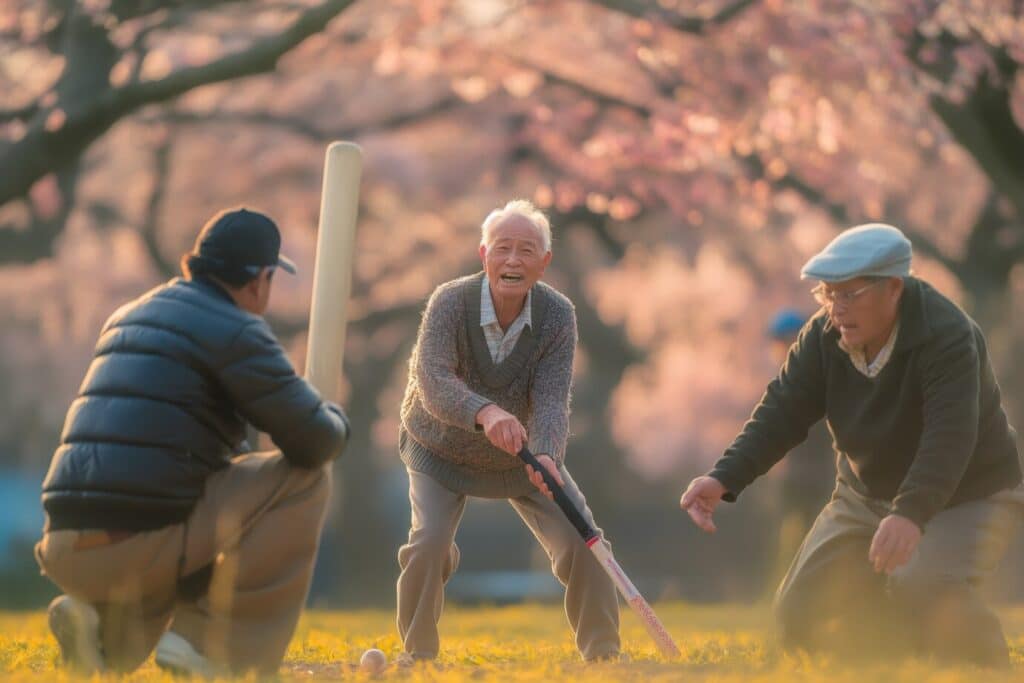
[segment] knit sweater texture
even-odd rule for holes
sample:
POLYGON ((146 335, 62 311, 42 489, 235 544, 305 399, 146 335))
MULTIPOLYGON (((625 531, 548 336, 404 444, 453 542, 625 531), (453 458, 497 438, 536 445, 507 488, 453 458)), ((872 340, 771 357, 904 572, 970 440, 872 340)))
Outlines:
POLYGON ((452 491, 481 497, 502 498, 523 496, 534 490, 519 459, 493 446, 475 420, 481 408, 493 403, 517 417, 527 430, 529 448, 535 455, 549 454, 559 465, 563 464, 568 436, 572 371, 577 334, 574 306, 565 296, 543 283, 537 283, 532 290, 532 325, 524 329, 512 352, 500 364, 493 361, 480 325, 483 272, 444 283, 433 292, 426 306, 410 361, 408 382, 401 410, 400 454, 407 467, 430 476, 452 491))

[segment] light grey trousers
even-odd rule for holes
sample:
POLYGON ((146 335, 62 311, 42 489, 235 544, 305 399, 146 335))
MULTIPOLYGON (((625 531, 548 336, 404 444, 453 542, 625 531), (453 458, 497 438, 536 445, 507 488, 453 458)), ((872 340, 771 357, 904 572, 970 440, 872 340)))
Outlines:
POLYGON ((68 530, 45 533, 35 552, 41 568, 66 593, 91 603, 100 614, 103 655, 108 668, 126 673, 141 665, 167 627, 184 637, 215 664, 238 672, 254 669, 262 673, 276 672, 294 631, 307 596, 330 490, 330 465, 315 469, 293 468, 279 452, 244 455, 234 459, 230 466, 212 474, 187 523, 139 533, 113 543, 93 546, 86 541, 96 532, 68 530), (194 596, 183 596, 181 577, 198 577, 201 571, 210 571, 209 589, 194 596))
POLYGON ((889 512, 888 502, 865 497, 840 480, 829 504, 824 508, 809 531, 777 593, 775 607, 782 643, 785 647, 827 651, 846 656, 916 653, 997 666, 1008 664, 1007 647, 999 621, 977 594, 976 587, 995 571, 1024 512, 1024 488, 1001 491, 990 498, 957 505, 941 512, 929 522, 916 551, 908 563, 889 576, 875 573, 868 559, 869 546, 880 522, 889 512))
MULTIPOLYGON (((409 493, 412 510, 408 543, 400 548, 398 556, 401 572, 397 585, 397 626, 406 651, 417 657, 434 658, 439 652, 438 622, 442 613, 445 585, 458 566, 460 554, 454 538, 465 508, 467 496, 451 491, 428 475, 409 470, 409 493)), ((615 655, 619 652, 618 605, 615 587, 582 539, 554 502, 536 491, 528 495, 509 499, 511 505, 531 530, 550 558, 553 573, 565 588, 565 611, 579 651, 586 660, 615 655)), ((582 494, 566 470, 561 468, 566 492, 592 526, 597 526, 582 494)))

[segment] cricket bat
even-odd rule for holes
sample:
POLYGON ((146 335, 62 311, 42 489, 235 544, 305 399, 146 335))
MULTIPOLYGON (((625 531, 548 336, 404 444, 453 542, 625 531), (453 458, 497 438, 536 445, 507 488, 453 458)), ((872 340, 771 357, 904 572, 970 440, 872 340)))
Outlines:
POLYGON ((664 656, 674 658, 680 657, 681 653, 676 644, 649 604, 639 592, 618 563, 609 549, 603 544, 597 531, 590 525, 551 474, 537 460, 525 445, 518 454, 519 458, 535 470, 540 472, 556 503, 586 543, 627 603, 640 619, 648 633, 664 656))
POLYGON ((305 375, 327 401, 339 402, 351 283, 356 222, 362 166, 362 153, 359 146, 350 142, 333 142, 327 148, 323 179, 306 360, 305 375))

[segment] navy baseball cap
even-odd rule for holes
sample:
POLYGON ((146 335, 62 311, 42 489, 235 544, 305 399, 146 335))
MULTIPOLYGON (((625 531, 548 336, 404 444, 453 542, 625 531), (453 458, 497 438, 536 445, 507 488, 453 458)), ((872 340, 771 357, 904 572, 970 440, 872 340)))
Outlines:
POLYGON ((263 267, 277 266, 294 275, 297 269, 293 261, 280 253, 281 236, 277 226, 274 221, 264 214, 243 208, 224 210, 213 216, 204 226, 197 237, 192 253, 205 259, 234 270, 257 271, 263 267))

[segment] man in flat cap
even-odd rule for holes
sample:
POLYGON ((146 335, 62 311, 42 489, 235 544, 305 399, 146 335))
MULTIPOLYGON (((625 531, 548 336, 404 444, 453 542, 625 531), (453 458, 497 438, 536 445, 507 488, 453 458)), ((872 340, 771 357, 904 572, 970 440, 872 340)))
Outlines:
POLYGON ((165 669, 208 676, 250 670, 275 673, 294 630, 308 590, 329 491, 329 462, 341 454, 348 435, 348 421, 338 406, 323 400, 312 386, 299 377, 262 316, 267 307, 275 270, 295 273, 294 265, 279 253, 280 233, 272 220, 259 212, 241 209, 217 213, 202 229, 192 252, 182 257, 183 278, 175 278, 118 309, 103 326, 92 363, 68 415, 41 492, 47 525, 35 553, 41 569, 65 593, 50 603, 49 622, 66 664, 84 674, 135 670, 156 646, 156 663, 165 669), (244 441, 247 423, 268 434, 279 450, 253 454, 244 441))
POLYGON ((715 531, 712 515, 720 500, 731 501, 807 436, 809 426, 825 416, 838 454, 838 475, 833 497, 814 522, 777 592, 775 608, 783 646, 851 655, 912 652, 994 666, 1008 665, 1008 651, 999 621, 974 592, 978 582, 993 571, 1020 519, 1024 495, 1015 432, 1008 423, 981 330, 963 311, 926 283, 910 275, 911 244, 897 228, 874 223, 845 231, 803 267, 801 277, 820 281, 813 291, 822 308, 802 329, 776 379, 772 381, 746 425, 709 474, 694 479, 679 503, 701 529, 715 531))

